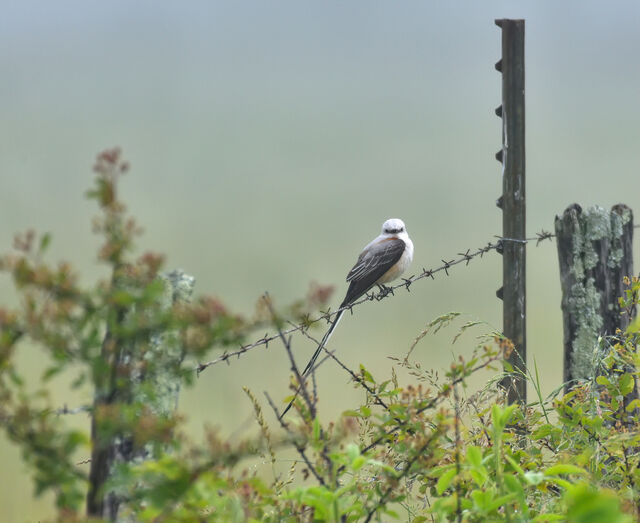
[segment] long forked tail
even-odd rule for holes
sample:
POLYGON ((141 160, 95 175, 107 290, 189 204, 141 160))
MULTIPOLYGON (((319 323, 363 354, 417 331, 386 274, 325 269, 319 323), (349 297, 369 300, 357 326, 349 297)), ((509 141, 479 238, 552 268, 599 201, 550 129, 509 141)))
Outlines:
MULTIPOLYGON (((339 322, 345 310, 340 310, 337 314, 331 325, 323 337, 309 362, 305 368, 301 375, 304 378, 311 373, 314 367, 315 363, 329 339, 335 328, 339 322)), ((281 420, 292 406, 300 391, 299 387, 293 399, 289 403, 280 416, 281 420)), ((304 386, 303 382, 299 386, 300 387, 304 386)))

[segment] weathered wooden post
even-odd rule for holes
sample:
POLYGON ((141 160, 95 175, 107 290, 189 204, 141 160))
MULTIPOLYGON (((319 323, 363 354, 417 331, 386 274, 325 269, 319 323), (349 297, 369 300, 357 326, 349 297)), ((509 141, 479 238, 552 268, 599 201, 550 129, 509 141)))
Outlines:
POLYGON ((576 380, 592 379, 596 371, 594 364, 597 359, 598 337, 615 334, 617 329, 625 330, 631 318, 622 312, 617 299, 624 294, 623 277, 633 275, 632 243, 633 237, 633 215, 631 209, 622 204, 615 205, 608 211, 600 207, 594 207, 584 210, 576 203, 566 209, 562 215, 556 217, 555 224, 562 291, 562 306, 564 329, 564 378, 567 392, 576 380))
POLYGON ((507 361, 518 373, 504 380, 502 385, 506 388, 508 403, 519 402, 526 403, 526 251, 525 160, 525 79, 524 45, 525 20, 498 19, 494 22, 502 29, 502 58, 496 65, 496 69, 502 73, 502 104, 496 110, 496 114, 503 119, 502 134, 502 148, 495 156, 502 164, 503 193, 496 204, 503 210, 503 268, 503 286, 497 292, 497 296, 503 300, 503 334, 514 343, 515 348, 507 361))
MULTIPOLYGON (((87 503, 87 514, 111 521, 121 521, 120 512, 130 493, 123 493, 104 490, 106 482, 118 463, 140 462, 150 457, 149 449, 135 444, 132 434, 117 434, 105 439, 100 433, 97 416, 108 416, 110 407, 119 403, 144 405, 155 416, 170 417, 177 406, 181 380, 181 364, 184 357, 184 352, 177 332, 153 332, 149 337, 139 342, 126 343, 118 347, 108 347, 112 339, 107 332, 103 346, 106 361, 110 354, 115 354, 111 362, 113 372, 126 373, 125 385, 117 385, 115 379, 107 382, 106 386, 96 389, 92 417, 92 450, 87 503)), ((159 303, 160 310, 167 311, 176 303, 189 301, 196 280, 182 271, 176 270, 160 276, 164 286, 164 291, 159 303)))

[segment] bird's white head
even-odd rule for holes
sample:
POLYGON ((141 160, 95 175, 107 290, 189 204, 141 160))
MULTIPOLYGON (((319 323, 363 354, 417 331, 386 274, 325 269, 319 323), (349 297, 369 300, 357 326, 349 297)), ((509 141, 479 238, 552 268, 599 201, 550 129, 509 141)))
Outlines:
POLYGON ((404 222, 400 219, 396 218, 392 218, 385 221, 382 226, 382 235, 396 235, 406 233, 406 228, 404 222))

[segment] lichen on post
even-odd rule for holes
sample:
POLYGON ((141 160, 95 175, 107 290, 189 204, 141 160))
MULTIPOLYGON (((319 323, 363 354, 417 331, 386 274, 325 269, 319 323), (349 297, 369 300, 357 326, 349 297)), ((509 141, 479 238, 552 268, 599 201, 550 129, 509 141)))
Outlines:
POLYGON ((584 210, 576 203, 566 209, 562 216, 557 216, 555 222, 560 269, 564 331, 564 379, 568 391, 574 381, 592 378, 596 372, 595 365, 598 359, 599 339, 603 336, 615 334, 617 329, 625 330, 630 319, 621 313, 618 298, 623 295, 623 277, 633 275, 632 245, 633 229, 633 215, 631 209, 622 204, 616 205, 609 211, 597 206, 584 210))
MULTIPOLYGON (((121 410, 134 405, 159 420, 169 419, 176 409, 180 390, 182 362, 185 354, 180 339, 180 333, 170 328, 166 330, 151 330, 130 339, 107 332, 103 345, 115 354, 109 365, 116 378, 107 380, 105 387, 96 388, 92 421, 92 451, 87 510, 90 515, 113 521, 129 521, 122 514, 122 508, 130 498, 131 493, 104 487, 118 465, 140 463, 152 457, 152 450, 150 444, 138 444, 134 434, 135 425, 104 438, 101 432, 99 418, 106 418, 116 405, 121 410)), ((150 309, 137 309, 133 304, 119 317, 123 327, 129 320, 135 324, 144 324, 144 318, 169 313, 174 304, 189 302, 196 279, 179 270, 161 274, 157 277, 162 284, 161 292, 150 309)), ((138 419, 135 423, 142 424, 144 420, 138 419)))
MULTIPOLYGON (((177 407, 181 381, 181 366, 184 356, 184 350, 180 341, 179 333, 174 331, 162 331, 152 335, 147 349, 141 357, 146 361, 153 361, 153 365, 144 367, 150 371, 145 375, 141 375, 134 381, 133 394, 133 400, 142 404, 146 404, 155 415, 171 415, 177 407), (153 389, 153 395, 148 395, 148 389, 149 384, 153 389)), ((180 270, 174 270, 168 273, 161 273, 159 276, 165 284, 160 306, 165 311, 169 310, 174 304, 188 302, 191 297, 196 279, 180 270)))

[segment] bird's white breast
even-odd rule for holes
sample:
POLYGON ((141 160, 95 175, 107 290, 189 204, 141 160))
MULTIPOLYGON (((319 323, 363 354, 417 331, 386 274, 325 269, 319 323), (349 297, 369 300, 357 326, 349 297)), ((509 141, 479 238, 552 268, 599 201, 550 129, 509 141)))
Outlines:
POLYGON ((398 235, 398 238, 402 240, 405 244, 405 248, 403 253, 400 258, 377 282, 383 284, 394 280, 398 278, 407 270, 411 263, 413 258, 413 252, 414 250, 412 241, 406 234, 398 235))

